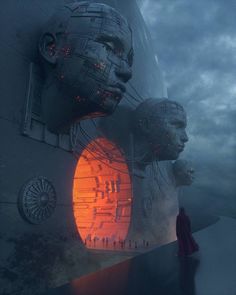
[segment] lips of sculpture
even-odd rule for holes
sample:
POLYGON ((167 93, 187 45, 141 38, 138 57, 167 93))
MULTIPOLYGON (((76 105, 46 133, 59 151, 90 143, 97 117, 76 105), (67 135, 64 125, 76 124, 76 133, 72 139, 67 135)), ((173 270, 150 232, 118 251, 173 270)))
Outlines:
POLYGON ((183 151, 185 147, 185 145, 183 144, 179 144, 177 147, 177 148, 179 152, 179 153, 183 152, 183 151))

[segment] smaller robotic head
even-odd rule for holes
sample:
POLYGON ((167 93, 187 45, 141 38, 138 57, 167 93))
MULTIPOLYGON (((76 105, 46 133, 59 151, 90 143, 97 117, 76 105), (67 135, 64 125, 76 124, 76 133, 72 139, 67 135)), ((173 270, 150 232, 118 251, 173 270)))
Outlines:
POLYGON ((166 99, 148 98, 138 106, 134 112, 133 129, 135 135, 139 140, 147 142, 150 159, 155 160, 176 160, 181 152, 184 150, 185 144, 188 140, 188 138, 185 130, 187 125, 186 114, 182 106, 176 102, 166 99))
POLYGON ((195 172, 190 162, 181 159, 176 161, 173 164, 173 171, 176 183, 176 186, 188 186, 192 184, 194 180, 194 172, 195 172))
POLYGON ((132 32, 126 20, 118 11, 107 5, 99 3, 79 2, 64 5, 49 21, 46 25, 42 33, 39 43, 39 50, 46 79, 42 101, 44 117, 49 129, 54 132, 57 132, 65 126, 76 120, 107 115, 112 113, 122 98, 126 89, 125 85, 132 76, 131 70, 133 57, 132 38, 132 32), (53 91, 49 92, 53 85, 53 91))

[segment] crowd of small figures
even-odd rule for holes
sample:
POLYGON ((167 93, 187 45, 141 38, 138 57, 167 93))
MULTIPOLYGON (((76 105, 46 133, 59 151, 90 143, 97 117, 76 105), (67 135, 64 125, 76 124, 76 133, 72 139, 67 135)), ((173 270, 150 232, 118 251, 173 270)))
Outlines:
POLYGON ((149 246, 149 241, 144 240, 140 241, 132 240, 123 240, 119 239, 118 241, 116 240, 112 240, 107 237, 104 237, 100 239, 97 237, 92 238, 94 239, 88 238, 84 240, 84 244, 89 248, 106 249, 112 249, 110 248, 117 249, 127 249, 125 250, 133 249, 148 248, 149 246))

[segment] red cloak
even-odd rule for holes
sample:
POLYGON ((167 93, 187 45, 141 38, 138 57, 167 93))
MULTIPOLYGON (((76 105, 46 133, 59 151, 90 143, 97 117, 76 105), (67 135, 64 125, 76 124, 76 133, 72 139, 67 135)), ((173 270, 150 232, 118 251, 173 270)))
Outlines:
POLYGON ((198 245, 195 241, 192 235, 191 230, 191 223, 189 217, 185 214, 184 210, 180 210, 180 212, 178 216, 177 215, 176 226, 176 234, 179 248, 178 253, 179 256, 185 256, 190 255, 195 252, 199 250, 199 246, 198 245))

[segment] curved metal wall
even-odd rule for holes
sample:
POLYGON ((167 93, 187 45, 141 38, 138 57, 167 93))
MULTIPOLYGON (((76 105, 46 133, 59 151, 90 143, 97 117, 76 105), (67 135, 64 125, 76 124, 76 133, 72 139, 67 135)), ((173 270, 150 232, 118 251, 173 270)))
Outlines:
MULTIPOLYGON (((26 290, 36 290, 35 285, 26 284, 29 272, 33 278, 40 277, 42 282, 38 289, 38 293, 46 287, 60 285, 69 279, 99 268, 101 264, 88 265, 87 254, 79 237, 75 235, 76 231, 72 207, 72 186, 74 174, 77 163, 77 158, 57 145, 49 144, 44 141, 37 141, 21 135, 22 115, 27 93, 30 63, 37 63, 37 43, 41 26, 52 14, 55 9, 66 1, 59 0, 41 1, 24 0, 24 1, 11 0, 1 3, 0 22, 1 26, 1 43, 0 52, 1 64, 0 73, 1 77, 0 128, 2 135, 0 149, 0 189, 1 199, 0 204, 1 244, 0 263, 10 272, 3 275, 0 284, 2 290, 6 292, 13 289, 17 291, 27 285, 26 290), (24 221, 19 213, 17 205, 19 193, 23 186, 34 177, 44 177, 52 183, 57 195, 57 206, 55 212, 50 218, 38 225, 33 225, 24 221), (34 253, 38 258, 34 265, 28 263, 34 253), (13 286, 10 275, 17 274, 17 279, 13 286), (31 255, 25 254, 24 249, 31 255)), ((153 51, 151 38, 135 1, 117 0, 101 1, 114 7, 127 17, 133 30, 134 36, 134 58, 133 77, 128 91, 130 95, 123 99, 122 103, 133 108, 145 97, 151 96, 166 97, 166 92, 161 73, 153 51)), ((83 122, 84 128, 91 139, 97 138, 101 134, 91 121, 83 122)), ((82 147, 78 152, 82 152, 82 147)))

